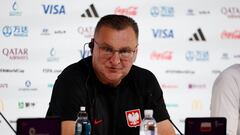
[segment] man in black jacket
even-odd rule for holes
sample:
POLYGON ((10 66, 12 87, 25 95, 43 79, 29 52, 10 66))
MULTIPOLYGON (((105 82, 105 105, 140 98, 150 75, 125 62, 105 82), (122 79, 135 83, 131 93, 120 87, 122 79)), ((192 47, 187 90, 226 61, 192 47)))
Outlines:
POLYGON ((62 122, 62 135, 73 135, 74 133, 75 122, 80 106, 85 106, 89 115, 92 126, 92 134, 101 135, 139 135, 139 128, 143 115, 144 109, 152 109, 157 123, 158 135, 176 135, 169 120, 170 118, 165 105, 162 91, 153 73, 145 69, 133 65, 137 55, 138 49, 138 33, 139 33, 137 24, 132 18, 121 15, 106 15, 100 19, 95 30, 94 37, 89 44, 92 54, 92 55, 77 62, 67 67, 58 77, 54 86, 49 108, 46 116, 57 116, 61 118, 62 122))

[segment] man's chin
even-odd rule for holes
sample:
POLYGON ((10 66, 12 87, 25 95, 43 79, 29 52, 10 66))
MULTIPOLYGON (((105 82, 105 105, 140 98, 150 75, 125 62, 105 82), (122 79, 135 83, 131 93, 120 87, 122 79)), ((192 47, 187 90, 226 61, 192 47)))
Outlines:
POLYGON ((113 77, 109 76, 108 77, 109 82, 117 82, 121 80, 121 78, 119 77, 115 77, 117 76, 113 77))
POLYGON ((114 84, 120 83, 120 82, 122 78, 122 75, 121 77, 118 73, 118 75, 111 75, 107 76, 107 79, 109 83, 114 84))

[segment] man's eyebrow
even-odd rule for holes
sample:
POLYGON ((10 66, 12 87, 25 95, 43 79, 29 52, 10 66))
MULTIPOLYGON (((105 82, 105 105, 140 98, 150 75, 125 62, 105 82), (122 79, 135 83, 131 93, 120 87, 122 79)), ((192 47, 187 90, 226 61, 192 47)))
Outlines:
POLYGON ((120 48, 120 50, 132 50, 132 48, 130 47, 122 47, 124 48, 120 48))
MULTIPOLYGON (((112 49, 114 48, 109 44, 104 42, 105 43, 99 44, 104 47, 108 47, 112 49)), ((131 50, 132 48, 128 46, 124 47, 118 49, 120 50, 125 50, 126 49, 131 50)))
POLYGON ((107 43, 103 42, 105 43, 98 44, 103 46, 106 47, 110 47, 111 49, 111 45, 107 43))

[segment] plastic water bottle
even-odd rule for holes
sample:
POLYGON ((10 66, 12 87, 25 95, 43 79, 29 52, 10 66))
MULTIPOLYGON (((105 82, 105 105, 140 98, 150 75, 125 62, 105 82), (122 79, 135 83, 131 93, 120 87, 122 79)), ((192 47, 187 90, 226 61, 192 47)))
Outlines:
POLYGON ((141 123, 140 128, 140 135, 157 135, 157 128, 155 119, 153 117, 153 110, 144 110, 144 118, 141 123))
POLYGON ((90 135, 91 133, 91 124, 88 118, 88 113, 86 111, 84 106, 81 106, 80 108, 80 112, 78 113, 78 117, 76 121, 75 128, 75 135, 90 135))

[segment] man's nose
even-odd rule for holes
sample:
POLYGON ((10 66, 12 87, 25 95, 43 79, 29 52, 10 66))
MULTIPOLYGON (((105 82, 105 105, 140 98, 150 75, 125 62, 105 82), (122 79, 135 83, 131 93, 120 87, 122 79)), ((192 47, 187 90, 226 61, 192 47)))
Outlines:
POLYGON ((110 59, 111 63, 115 65, 119 64, 120 62, 120 56, 118 51, 115 51, 110 59))

